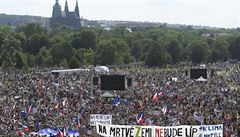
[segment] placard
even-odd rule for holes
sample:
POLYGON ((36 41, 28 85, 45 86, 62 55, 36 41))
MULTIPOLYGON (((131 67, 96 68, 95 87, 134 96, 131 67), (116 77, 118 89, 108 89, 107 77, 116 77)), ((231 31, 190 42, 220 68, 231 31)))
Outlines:
POLYGON ((148 126, 128 125, 111 125, 99 123, 96 124, 97 133, 102 136, 113 137, 223 137, 223 124, 215 125, 201 125, 193 126, 189 125, 173 126, 166 127, 158 126, 148 126))
POLYGON ((108 115, 98 114, 91 114, 90 117, 90 124, 91 126, 95 126, 97 122, 99 123, 108 124, 112 124, 112 115, 108 115))

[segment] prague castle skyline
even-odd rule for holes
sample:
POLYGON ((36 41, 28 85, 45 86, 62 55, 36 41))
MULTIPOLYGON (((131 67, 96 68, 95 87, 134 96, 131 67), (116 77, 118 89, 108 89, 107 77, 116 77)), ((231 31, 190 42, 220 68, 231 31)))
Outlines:
MULTIPOLYGON (((80 15, 80 17, 91 20, 110 20, 133 21, 140 21, 157 22, 175 24, 198 25, 214 27, 233 28, 240 27, 240 1, 236 0, 194 0, 138 0, 140 1, 134 0, 92 0, 78 0, 80 15)), ((31 15, 47 17, 52 17, 52 6, 55 4, 55 0, 25 0, 21 1, 17 0, 1 0, 0 5, 0 13, 19 15, 31 15)), ((74 10, 74 8, 77 0, 68 0, 68 5, 69 9, 74 10)), ((64 10, 65 0, 58 0, 64 10)))
POLYGON ((80 16, 78 4, 78 1, 76 1, 76 5, 75 6, 74 11, 70 11, 68 6, 68 2, 69 1, 65 0, 65 4, 64 9, 63 11, 62 8, 60 4, 59 5, 59 0, 56 0, 56 2, 53 7, 52 16, 50 19, 50 26, 52 27, 58 25, 58 24, 69 26, 73 28, 79 28, 81 27, 80 16))

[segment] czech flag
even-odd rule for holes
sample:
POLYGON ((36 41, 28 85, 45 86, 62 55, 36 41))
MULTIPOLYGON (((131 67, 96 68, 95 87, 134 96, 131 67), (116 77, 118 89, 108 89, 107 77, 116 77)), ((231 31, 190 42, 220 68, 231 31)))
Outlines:
POLYGON ((30 107, 28 109, 28 113, 31 113, 32 111, 32 105, 30 105, 30 107))
POLYGON ((158 100, 158 93, 155 93, 152 99, 153 102, 157 102, 158 100))
POLYGON ((141 114, 139 119, 137 120, 137 124, 140 125, 143 123, 144 123, 144 114, 141 114))
POLYGON ((80 129, 78 128, 81 128, 81 124, 79 118, 77 119, 76 128, 80 129))
POLYGON ((162 92, 158 93, 155 93, 152 99, 153 102, 156 102, 160 99, 158 98, 164 96, 164 93, 162 92))
POLYGON ((61 130, 58 129, 57 136, 60 137, 64 137, 63 131, 62 133, 61 130))
POLYGON ((22 130, 24 133, 28 133, 29 132, 29 128, 25 125, 22 125, 22 130))
POLYGON ((83 108, 79 114, 78 117, 81 119, 85 118, 84 117, 85 112, 85 108, 83 108))

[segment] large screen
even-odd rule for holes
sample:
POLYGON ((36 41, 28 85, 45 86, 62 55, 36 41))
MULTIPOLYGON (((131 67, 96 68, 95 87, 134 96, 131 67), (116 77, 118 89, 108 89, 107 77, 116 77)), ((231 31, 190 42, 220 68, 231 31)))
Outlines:
POLYGON ((101 75, 101 90, 125 90, 125 75, 101 75))
POLYGON ((197 79, 201 77, 204 77, 202 78, 207 79, 207 69, 190 69, 190 79, 197 79))

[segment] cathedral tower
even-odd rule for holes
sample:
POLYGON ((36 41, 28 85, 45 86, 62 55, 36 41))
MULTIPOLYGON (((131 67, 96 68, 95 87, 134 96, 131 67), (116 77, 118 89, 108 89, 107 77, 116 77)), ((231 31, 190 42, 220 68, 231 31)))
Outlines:
POLYGON ((78 3, 76 0, 76 4, 75 9, 74 11, 69 11, 68 6, 67 0, 65 2, 65 7, 63 12, 61 9, 61 7, 59 3, 59 0, 56 0, 56 2, 53 7, 52 19, 51 17, 50 22, 50 27, 55 27, 59 25, 63 25, 73 28, 79 28, 81 27, 81 23, 80 19, 78 3))
POLYGON ((75 13, 78 18, 80 18, 79 12, 78 1, 76 0, 75 13))
POLYGON ((68 5, 67 0, 65 2, 65 10, 63 10, 67 13, 66 14, 69 12, 68 7, 68 5))
POLYGON ((60 4, 59 4, 58 0, 56 0, 56 2, 54 6, 53 7, 52 17, 54 18, 58 18, 62 17, 61 8, 60 4))

